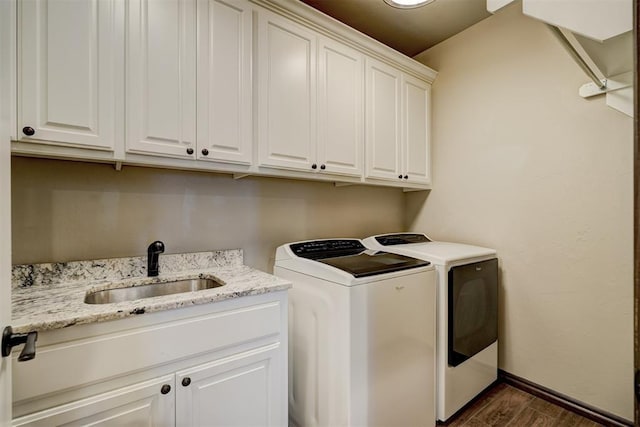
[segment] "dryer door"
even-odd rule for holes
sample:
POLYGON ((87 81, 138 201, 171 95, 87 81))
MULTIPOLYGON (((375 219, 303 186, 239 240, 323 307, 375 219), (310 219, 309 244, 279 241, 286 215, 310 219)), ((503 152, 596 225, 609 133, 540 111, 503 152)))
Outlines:
POLYGON ((481 351, 497 340, 498 264, 497 258, 486 261, 454 267, 448 271, 448 362, 450 366, 457 366, 481 351))

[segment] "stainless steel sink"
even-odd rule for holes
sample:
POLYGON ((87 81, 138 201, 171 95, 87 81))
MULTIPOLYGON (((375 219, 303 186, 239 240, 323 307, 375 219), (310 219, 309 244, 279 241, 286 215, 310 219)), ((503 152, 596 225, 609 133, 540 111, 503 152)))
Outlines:
POLYGON ((103 304, 130 301, 158 296, 197 291, 219 287, 225 284, 209 278, 197 278, 184 280, 149 284, 145 285, 102 290, 91 292, 87 292, 84 302, 90 304, 103 304))

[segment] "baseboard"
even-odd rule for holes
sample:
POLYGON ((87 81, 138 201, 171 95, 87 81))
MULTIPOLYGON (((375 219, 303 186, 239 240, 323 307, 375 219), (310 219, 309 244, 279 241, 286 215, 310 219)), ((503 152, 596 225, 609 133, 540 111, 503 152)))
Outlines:
POLYGON ((502 370, 498 370, 499 379, 508 384, 566 409, 605 426, 618 427, 629 427, 634 425, 633 422, 624 419, 615 415, 600 410, 589 405, 566 396, 527 380, 502 370))

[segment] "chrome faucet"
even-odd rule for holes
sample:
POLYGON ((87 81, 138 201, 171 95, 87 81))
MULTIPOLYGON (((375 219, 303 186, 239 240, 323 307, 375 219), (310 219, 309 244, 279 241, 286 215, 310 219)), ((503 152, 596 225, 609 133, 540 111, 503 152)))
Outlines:
POLYGON ((147 271, 149 277, 158 276, 159 272, 159 255, 164 252, 165 248, 163 241, 155 241, 149 245, 148 250, 148 256, 147 271))

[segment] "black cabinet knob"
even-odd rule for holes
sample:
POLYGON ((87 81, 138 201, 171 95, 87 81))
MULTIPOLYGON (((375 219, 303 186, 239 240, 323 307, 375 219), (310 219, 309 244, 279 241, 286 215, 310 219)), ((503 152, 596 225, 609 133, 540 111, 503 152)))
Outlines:
POLYGON ((167 384, 163 384, 161 388, 161 393, 164 395, 168 394, 171 390, 171 386, 167 384))
POLYGON ((397 177, 400 179, 404 178, 403 177, 403 175, 401 174, 397 177))
POLYGON ((321 170, 325 170, 326 169, 326 165, 324 164, 323 163, 320 167, 321 170))
POLYGON ((188 155, 192 155, 194 152, 193 148, 187 148, 186 151, 188 155))
POLYGON ((189 377, 185 377, 184 379, 183 377, 181 384, 185 387, 189 386, 191 383, 191 379, 189 377))
POLYGON ((311 168, 315 170, 316 168, 317 170, 317 164, 313 163, 315 164, 312 164, 311 168))
POLYGON ((33 136, 35 133, 35 129, 31 127, 27 126, 24 126, 22 130, 25 135, 28 136, 33 136))
POLYGON ((408 175, 404 175, 404 179, 407 180, 408 179, 408 175))
POLYGON ((207 156, 209 154, 209 150, 205 148, 203 149, 201 150, 203 151, 201 151, 204 156, 207 156))

